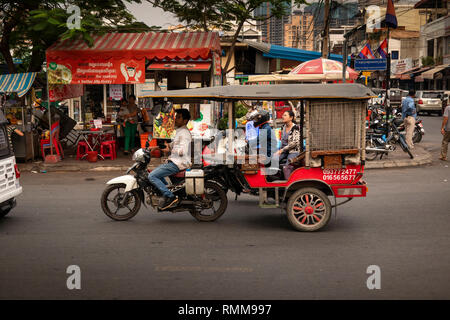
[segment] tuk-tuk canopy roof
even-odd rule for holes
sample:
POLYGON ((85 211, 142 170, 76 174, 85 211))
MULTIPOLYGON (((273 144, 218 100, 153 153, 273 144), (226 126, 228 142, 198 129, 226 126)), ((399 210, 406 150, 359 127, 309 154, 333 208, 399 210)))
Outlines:
POLYGON ((207 87, 202 88, 162 91, 156 91, 139 97, 164 98, 166 97, 172 100, 179 100, 183 99, 190 100, 216 100, 220 101, 229 100, 289 100, 312 99, 368 99, 376 96, 370 89, 360 84, 276 84, 272 85, 238 85, 207 87))

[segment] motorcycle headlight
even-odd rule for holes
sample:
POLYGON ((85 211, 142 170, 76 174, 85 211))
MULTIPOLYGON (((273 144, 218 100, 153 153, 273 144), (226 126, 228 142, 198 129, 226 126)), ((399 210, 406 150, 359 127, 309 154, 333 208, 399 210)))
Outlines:
POLYGON ((139 149, 133 154, 132 159, 133 161, 140 162, 144 162, 144 153, 143 149, 139 149))

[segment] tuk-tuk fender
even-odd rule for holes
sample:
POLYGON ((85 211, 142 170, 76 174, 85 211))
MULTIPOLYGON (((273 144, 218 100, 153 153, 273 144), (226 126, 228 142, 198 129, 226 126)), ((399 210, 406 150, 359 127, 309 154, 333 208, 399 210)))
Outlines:
POLYGON ((283 201, 288 199, 290 195, 294 193, 296 191, 301 188, 305 188, 310 187, 316 188, 322 191, 328 196, 334 196, 334 193, 332 189, 329 185, 324 182, 320 180, 301 180, 303 181, 298 181, 293 183, 286 188, 285 191, 283 198, 283 201))

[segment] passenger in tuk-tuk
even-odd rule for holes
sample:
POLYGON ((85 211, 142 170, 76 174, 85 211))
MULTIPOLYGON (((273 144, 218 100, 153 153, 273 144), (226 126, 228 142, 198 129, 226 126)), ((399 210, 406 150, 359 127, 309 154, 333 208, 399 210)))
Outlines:
MULTIPOLYGON (((258 146, 258 154, 266 157, 264 163, 265 167, 269 168, 273 162, 272 160, 272 156, 276 151, 276 146, 277 142, 276 139, 275 134, 268 122, 269 122, 270 118, 269 112, 265 110, 260 110, 256 116, 255 115, 254 124, 255 128, 259 128, 257 141, 256 145, 258 146), (265 144, 261 138, 262 137, 268 139, 265 144)), ((276 173, 269 170, 271 172, 266 172, 270 175, 276 173)))
POLYGON ((283 126, 281 132, 281 148, 274 154, 274 158, 278 158, 279 165, 283 170, 284 174, 280 172, 277 176, 270 179, 271 180, 276 179, 283 180, 283 175, 284 175, 284 179, 288 179, 291 173, 292 173, 293 167, 288 165, 289 160, 294 158, 298 156, 300 152, 300 130, 299 126, 294 123, 295 115, 292 110, 289 110, 284 112, 282 116, 283 126))

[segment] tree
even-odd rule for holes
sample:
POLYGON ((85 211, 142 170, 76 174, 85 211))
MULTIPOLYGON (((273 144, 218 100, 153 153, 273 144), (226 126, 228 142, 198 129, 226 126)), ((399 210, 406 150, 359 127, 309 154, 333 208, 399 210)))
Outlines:
MULTIPOLYGON (((208 31, 212 28, 223 30, 231 30, 233 20, 237 26, 233 36, 230 51, 234 51, 237 39, 245 22, 251 20, 263 21, 270 17, 254 17, 254 11, 264 3, 268 3, 270 6, 271 17, 280 17, 286 14, 288 4, 292 1, 280 0, 272 0, 268 1, 260 0, 191 0, 187 1, 179 0, 148 0, 155 6, 174 14, 180 22, 193 29, 199 29, 204 31, 208 31)), ((226 82, 226 74, 231 70, 228 70, 231 60, 231 54, 229 54, 223 70, 223 77, 226 82)), ((293 0, 294 4, 298 5, 303 4, 307 4, 306 0, 293 0)))
MULTIPOLYGON (((19 67, 19 71, 39 71, 45 59, 45 50, 58 39, 82 39, 92 46, 92 34, 108 32, 137 32, 153 30, 157 27, 149 27, 143 23, 135 21, 134 17, 126 8, 124 0, 47 0, 43 1, 27 0, 19 1, 0 1, 0 29, 1 33, 0 46, 0 52, 11 74, 17 72, 18 68, 14 65, 11 52, 24 60, 24 64, 19 67), (72 13, 66 11, 70 5, 75 5, 80 8, 80 29, 69 29, 67 22, 72 13)), ((125 0, 131 2, 141 3, 141 0, 125 0)))

